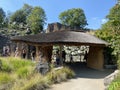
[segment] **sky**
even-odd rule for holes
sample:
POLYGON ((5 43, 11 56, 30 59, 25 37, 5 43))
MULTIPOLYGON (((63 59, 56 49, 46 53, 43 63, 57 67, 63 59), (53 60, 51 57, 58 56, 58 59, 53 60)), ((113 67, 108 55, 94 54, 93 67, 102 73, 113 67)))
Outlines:
POLYGON ((19 9, 23 7, 22 6, 25 4, 28 4, 32 6, 38 6, 42 7, 45 11, 47 18, 47 24, 49 23, 60 22, 58 17, 60 13, 66 10, 74 8, 79 8, 83 9, 87 20, 88 26, 86 26, 87 28, 94 29, 98 29, 100 28, 102 24, 106 22, 106 15, 108 15, 111 8, 116 4, 117 0, 0 0, 0 7, 6 12, 14 12, 19 9))

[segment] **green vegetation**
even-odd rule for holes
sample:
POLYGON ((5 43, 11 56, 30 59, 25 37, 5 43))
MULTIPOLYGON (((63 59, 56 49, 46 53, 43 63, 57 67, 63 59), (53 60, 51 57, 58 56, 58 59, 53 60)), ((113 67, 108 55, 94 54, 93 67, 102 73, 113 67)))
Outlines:
POLYGON ((73 27, 79 27, 83 29, 87 24, 86 16, 85 15, 83 10, 79 8, 74 8, 72 9, 68 9, 68 10, 61 13, 60 12, 59 18, 62 24, 73 27))
POLYGON ((51 85, 51 84, 60 82, 65 81, 68 79, 73 77, 74 76, 74 72, 68 68, 66 67, 60 68, 62 69, 54 70, 54 68, 52 68, 50 72, 45 75, 44 76, 34 70, 35 68, 36 63, 31 62, 33 61, 18 58, 8 57, 0 57, 0 63, 1 61, 0 68, 0 90, 43 90, 51 85))
POLYGON ((44 11, 41 7, 34 7, 34 8, 31 12, 27 19, 28 26, 31 28, 33 34, 36 34, 42 31, 43 29, 43 27, 45 23, 46 19, 46 15, 44 11))
MULTIPOLYGON (((105 40, 110 44, 108 48, 106 48, 106 50, 105 54, 107 58, 107 64, 116 64, 117 62, 119 71, 120 69, 120 0, 118 0, 118 3, 113 7, 111 9, 109 13, 106 17, 107 18, 107 22, 104 24, 102 26, 99 30, 96 31, 95 35, 99 37, 100 38, 104 39, 105 40)), ((120 73, 119 73, 115 80, 109 85, 108 90, 120 90, 120 73)))
POLYGON ((43 31, 43 28, 46 23, 46 15, 44 9, 40 8, 42 7, 36 6, 34 7, 30 5, 26 4, 23 4, 25 5, 21 8, 12 13, 10 12, 7 13, 7 15, 1 7, 0 10, 0 33, 4 35, 14 36, 19 35, 34 34, 41 33, 39 32, 43 31))
POLYGON ((100 38, 104 39, 105 40, 110 44, 108 48, 107 47, 107 52, 105 53, 108 53, 107 57, 111 57, 112 58, 108 60, 113 60, 113 59, 117 62, 119 54, 120 54, 120 20, 119 22, 120 16, 120 4, 116 4, 113 8, 112 7, 109 13, 106 18, 107 18, 107 22, 104 24, 102 26, 99 30, 97 30, 95 34, 100 38))
POLYGON ((3 25, 4 20, 5 16, 5 13, 1 7, 0 10, 0 29, 3 25))
MULTIPOLYGON (((120 71, 118 75, 115 79, 115 81, 114 79, 110 85, 109 84, 108 90, 120 90, 120 71)), ((120 69, 120 61, 119 59, 118 63, 119 71, 120 69)))

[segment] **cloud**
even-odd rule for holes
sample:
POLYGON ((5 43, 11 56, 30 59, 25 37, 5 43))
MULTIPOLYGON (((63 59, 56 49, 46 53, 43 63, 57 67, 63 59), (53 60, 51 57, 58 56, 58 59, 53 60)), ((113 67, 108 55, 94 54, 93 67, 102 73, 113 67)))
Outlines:
POLYGON ((108 20, 104 18, 98 17, 93 17, 89 19, 88 20, 88 28, 96 29, 100 28, 102 24, 106 23, 108 20))
POLYGON ((98 20, 100 18, 96 17, 93 17, 92 20, 98 20))
POLYGON ((107 22, 107 19, 102 19, 101 22, 101 24, 103 24, 107 22))

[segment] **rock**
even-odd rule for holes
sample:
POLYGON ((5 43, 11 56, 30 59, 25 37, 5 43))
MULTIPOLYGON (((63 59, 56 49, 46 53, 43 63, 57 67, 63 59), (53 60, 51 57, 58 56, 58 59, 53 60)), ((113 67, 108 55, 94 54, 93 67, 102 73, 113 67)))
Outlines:
POLYGON ((50 68, 48 63, 46 62, 39 62, 35 69, 36 70, 43 75, 47 73, 48 72, 50 68))

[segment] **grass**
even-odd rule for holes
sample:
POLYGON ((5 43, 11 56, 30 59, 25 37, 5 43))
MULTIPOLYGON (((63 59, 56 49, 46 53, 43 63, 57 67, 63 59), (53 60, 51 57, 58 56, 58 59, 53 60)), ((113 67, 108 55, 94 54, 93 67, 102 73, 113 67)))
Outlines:
POLYGON ((15 78, 11 78, 13 77, 7 73, 4 73, 0 72, 0 84, 5 84, 13 81, 14 79, 15 78))
POLYGON ((74 72, 67 67, 63 67, 62 69, 56 70, 55 70, 52 68, 50 72, 45 75, 44 76, 39 73, 34 71, 36 64, 36 63, 31 62, 33 61, 23 59, 10 57, 5 57, 7 58, 0 57, 1 64, 0 67, 0 90, 45 90, 47 88, 52 84, 61 82, 73 77, 74 76, 74 72))

